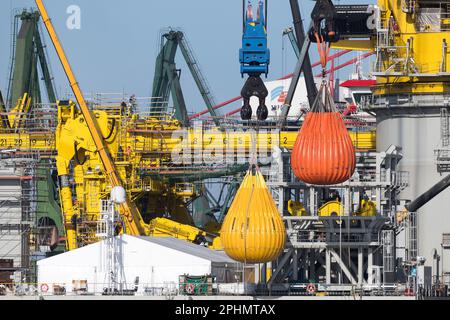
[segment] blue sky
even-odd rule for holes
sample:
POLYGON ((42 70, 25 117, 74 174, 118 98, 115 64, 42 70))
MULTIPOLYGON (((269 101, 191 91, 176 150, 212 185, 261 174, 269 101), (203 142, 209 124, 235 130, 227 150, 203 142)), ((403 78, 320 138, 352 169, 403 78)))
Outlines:
MULTIPOLYGON (((124 92, 141 96, 149 96, 151 92, 155 62, 159 40, 159 31, 170 26, 180 28, 185 32, 194 50, 203 71, 218 103, 238 95, 244 82, 239 73, 238 51, 241 45, 242 27, 241 20, 242 16, 240 0, 196 0, 192 1, 180 0, 44 0, 47 8, 83 91, 87 94, 91 92, 124 92), (78 5, 81 9, 81 30, 70 30, 65 26, 68 15, 65 10, 71 5, 78 5)), ((286 37, 283 50, 282 31, 293 23, 288 0, 270 0, 269 5, 269 44, 272 56, 269 79, 275 79, 293 70, 295 63, 295 56, 286 37)), ((35 7, 33 0, 0 0, 0 88, 4 93, 6 88, 10 55, 11 12, 13 8, 35 7)), ((189 112, 205 109, 203 101, 179 53, 176 64, 182 69, 182 85, 189 112)), ((69 91, 68 83, 45 31, 46 41, 49 46, 50 59, 58 93, 63 94, 69 91)), ((299 0, 306 27, 309 22, 309 18, 314 2, 309 0, 299 0)), ((344 0, 340 1, 334 0, 336 4, 374 3, 374 0, 344 0)), ((342 78, 347 78, 349 67, 339 73, 342 78)), ((315 46, 311 50, 312 60, 317 61, 315 46)), ((353 57, 344 55, 340 63, 353 57)))

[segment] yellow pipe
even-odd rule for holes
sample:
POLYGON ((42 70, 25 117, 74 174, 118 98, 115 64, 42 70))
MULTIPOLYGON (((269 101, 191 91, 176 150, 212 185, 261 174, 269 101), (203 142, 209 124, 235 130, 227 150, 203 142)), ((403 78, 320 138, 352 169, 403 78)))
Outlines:
MULTIPOLYGON (((68 60, 63 48, 59 40, 42 0, 35 0, 41 16, 63 67, 72 89, 90 132, 103 165, 110 182, 113 187, 122 186, 122 183, 113 162, 105 145, 98 126, 88 107, 77 81, 68 60)), ((141 235, 145 234, 145 224, 137 209, 128 201, 121 205, 122 211, 126 218, 125 221, 128 233, 134 235, 141 235)))
POLYGON ((272 269, 271 264, 269 267, 269 263, 266 268, 266 279, 271 279, 272 273, 272 269))
POLYGON ((66 186, 60 188, 61 201, 63 210, 65 230, 66 236, 66 246, 69 251, 77 248, 77 236, 76 229, 71 220, 74 212, 73 207, 72 197, 72 193, 70 187, 66 186))

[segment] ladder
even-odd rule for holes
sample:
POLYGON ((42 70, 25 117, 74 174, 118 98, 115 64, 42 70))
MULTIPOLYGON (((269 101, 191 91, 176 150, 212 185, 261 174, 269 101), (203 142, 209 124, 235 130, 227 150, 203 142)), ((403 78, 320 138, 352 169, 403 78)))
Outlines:
POLYGON ((449 157, 450 149, 449 150, 450 142, 450 130, 449 123, 448 108, 441 108, 440 113, 440 131, 441 137, 442 149, 435 150, 436 158, 437 169, 439 173, 446 172, 450 172, 450 155, 449 157))
POLYGON ((415 260, 417 256, 418 252, 417 239, 417 213, 411 212, 408 217, 404 222, 405 236, 405 248, 406 246, 405 258, 407 262, 411 262, 415 260))
POLYGON ((384 273, 391 272, 395 271, 394 270, 394 231, 392 230, 382 230, 381 237, 381 242, 383 250, 383 269, 384 273))
POLYGON ((450 142, 449 124, 449 120, 448 111, 446 108, 441 108, 441 114, 440 112, 441 120, 441 134, 442 146, 445 147, 449 146, 450 142))

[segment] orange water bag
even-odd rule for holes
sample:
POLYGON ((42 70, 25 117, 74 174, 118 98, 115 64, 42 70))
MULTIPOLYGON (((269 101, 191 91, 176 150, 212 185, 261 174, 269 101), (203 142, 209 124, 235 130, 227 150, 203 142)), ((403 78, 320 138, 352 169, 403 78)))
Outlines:
POLYGON ((246 263, 262 263, 275 260, 282 252, 285 244, 286 236, 284 224, 275 203, 258 168, 255 172, 249 170, 241 184, 229 209, 221 229, 220 236, 226 254, 235 260, 246 263))
POLYGON ((325 95, 323 103, 320 96, 311 110, 306 116, 303 124, 300 130, 291 155, 291 164, 294 174, 302 181, 310 184, 321 185, 327 185, 338 184, 346 181, 351 178, 355 170, 356 165, 355 152, 354 146, 340 113, 336 111, 326 88, 321 87, 319 94, 325 95))

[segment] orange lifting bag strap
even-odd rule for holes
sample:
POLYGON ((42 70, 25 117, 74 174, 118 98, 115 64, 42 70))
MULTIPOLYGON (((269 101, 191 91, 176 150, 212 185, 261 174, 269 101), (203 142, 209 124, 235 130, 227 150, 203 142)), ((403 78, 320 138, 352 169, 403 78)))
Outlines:
POLYGON ((318 97, 312 109, 306 116, 294 146, 291 157, 291 164, 294 174, 302 181, 310 184, 321 185, 330 185, 344 182, 351 178, 355 170, 356 165, 355 152, 353 144, 340 113, 336 111, 326 84, 322 84, 318 97))
POLYGON ((227 255, 237 261, 248 263, 261 263, 275 260, 282 252, 284 247, 286 238, 285 229, 281 216, 269 191, 262 175, 258 169, 254 172, 248 171, 238 190, 226 216, 220 232, 222 244, 227 255))

